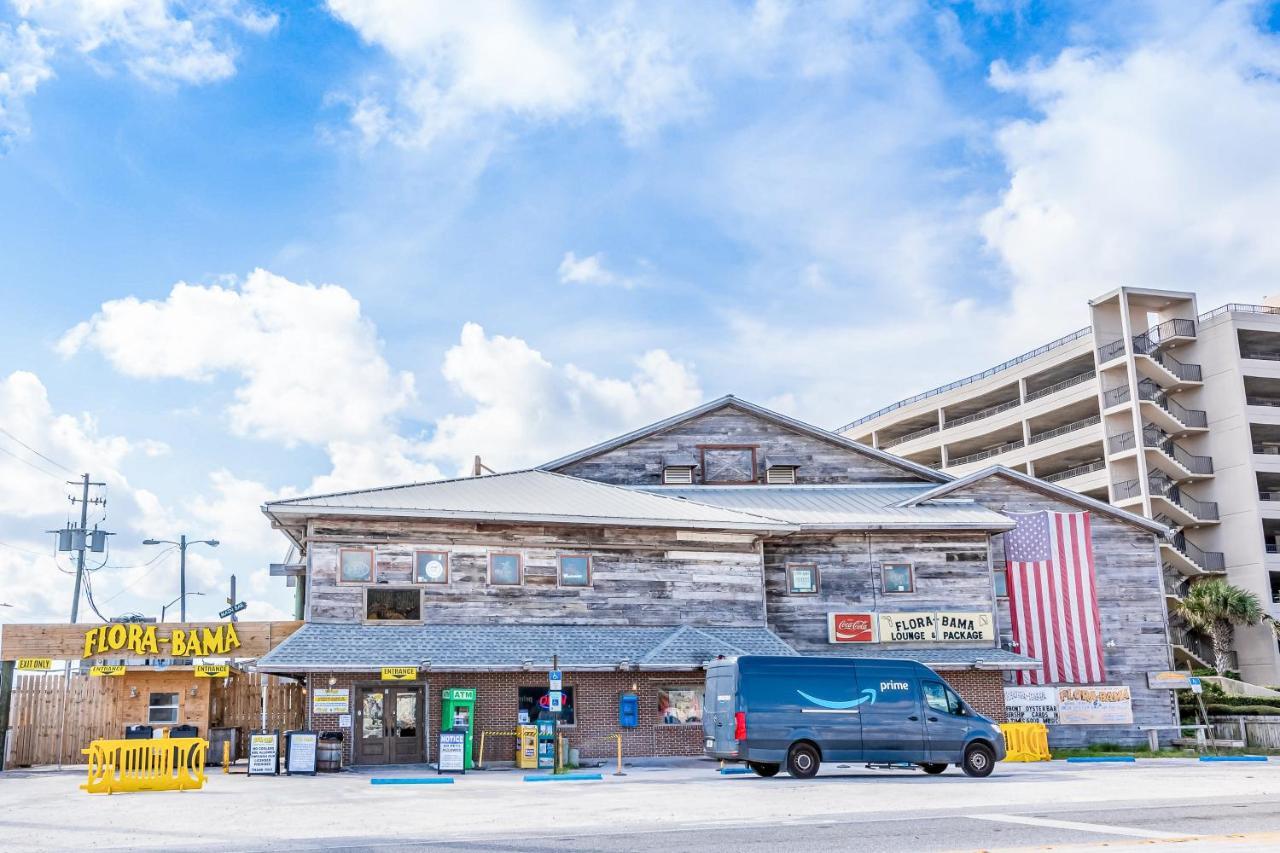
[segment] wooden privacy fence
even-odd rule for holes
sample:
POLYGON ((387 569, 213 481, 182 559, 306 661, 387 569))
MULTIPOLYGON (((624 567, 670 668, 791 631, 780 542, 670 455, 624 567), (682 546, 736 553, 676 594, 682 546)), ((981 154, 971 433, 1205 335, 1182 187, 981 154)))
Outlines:
POLYGON ((1214 716, 1210 718, 1213 738, 1244 740, 1246 747, 1256 747, 1270 749, 1280 749, 1280 715, 1254 716, 1233 715, 1229 716, 1214 716))
POLYGON ((114 693, 105 679, 73 674, 67 687, 65 704, 66 720, 65 734, 62 728, 64 674, 51 672, 47 674, 18 676, 15 683, 10 721, 13 732, 13 743, 10 761, 12 766, 65 763, 74 765, 84 762, 81 752, 92 740, 118 737, 114 693))
MULTIPOLYGON (((262 728, 262 696, 261 677, 257 675, 243 675, 214 684, 210 717, 213 726, 238 728, 248 731, 262 728)), ((269 676, 266 688, 267 705, 266 726, 268 730, 295 730, 305 726, 305 688, 300 684, 287 681, 275 676, 269 676)))

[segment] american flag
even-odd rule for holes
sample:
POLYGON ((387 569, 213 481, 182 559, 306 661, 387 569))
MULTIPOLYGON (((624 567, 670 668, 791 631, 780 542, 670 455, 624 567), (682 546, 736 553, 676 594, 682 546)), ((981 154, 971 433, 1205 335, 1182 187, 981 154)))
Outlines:
POLYGON ((1063 513, 1041 511, 1029 513, 1011 513, 1018 525, 1006 535, 1005 549, 1008 562, 1008 587, 1013 637, 1020 653, 1042 660, 1042 668, 1017 672, 1019 684, 1074 683, 1093 683, 1106 681, 1095 585, 1095 576, 1089 512, 1063 513))

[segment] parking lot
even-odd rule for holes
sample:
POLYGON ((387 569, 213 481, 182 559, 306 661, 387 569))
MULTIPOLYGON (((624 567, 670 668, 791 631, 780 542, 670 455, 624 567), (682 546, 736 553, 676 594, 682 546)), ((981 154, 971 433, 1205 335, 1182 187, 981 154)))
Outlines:
POLYGON ((804 840, 805 849, 850 849, 856 836, 881 850, 931 850, 1030 847, 1048 844, 1157 844, 1201 837, 1193 849, 1280 847, 1280 762, 1204 764, 1193 760, 1165 759, 1126 764, 1001 764, 990 779, 972 780, 952 770, 939 776, 831 765, 812 781, 720 774, 713 762, 694 760, 627 768, 627 776, 615 777, 604 767, 600 781, 561 781, 532 784, 518 771, 470 772, 449 784, 373 786, 371 779, 434 776, 412 768, 301 777, 252 777, 214 772, 202 791, 99 795, 81 792, 82 772, 31 770, 0 774, 0 835, 7 850, 150 848, 172 850, 394 849, 436 845, 459 850, 586 850, 683 849, 710 844, 713 849, 763 849, 804 840))

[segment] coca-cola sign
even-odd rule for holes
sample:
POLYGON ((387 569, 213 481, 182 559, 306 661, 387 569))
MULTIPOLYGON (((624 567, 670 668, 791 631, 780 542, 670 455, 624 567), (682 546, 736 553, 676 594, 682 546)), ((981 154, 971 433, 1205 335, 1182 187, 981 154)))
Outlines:
POLYGON ((868 612, 858 613, 832 613, 828 614, 829 624, 829 642, 834 643, 871 643, 876 641, 876 621, 873 614, 868 612))

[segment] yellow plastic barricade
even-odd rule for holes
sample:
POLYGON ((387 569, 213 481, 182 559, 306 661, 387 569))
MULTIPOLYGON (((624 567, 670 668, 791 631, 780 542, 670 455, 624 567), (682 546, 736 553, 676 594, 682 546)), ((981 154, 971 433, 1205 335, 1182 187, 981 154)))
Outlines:
POLYGON ((1047 729, 1043 723, 1002 723, 1000 727, 1005 737, 1007 754, 1005 760, 1012 762, 1048 761, 1052 759, 1047 740, 1047 729))
POLYGON ((88 781, 81 788, 90 793, 106 793, 157 790, 181 790, 202 788, 207 779, 204 769, 209 742, 199 738, 162 738, 158 739, 108 740, 95 740, 82 753, 88 756, 88 781))

